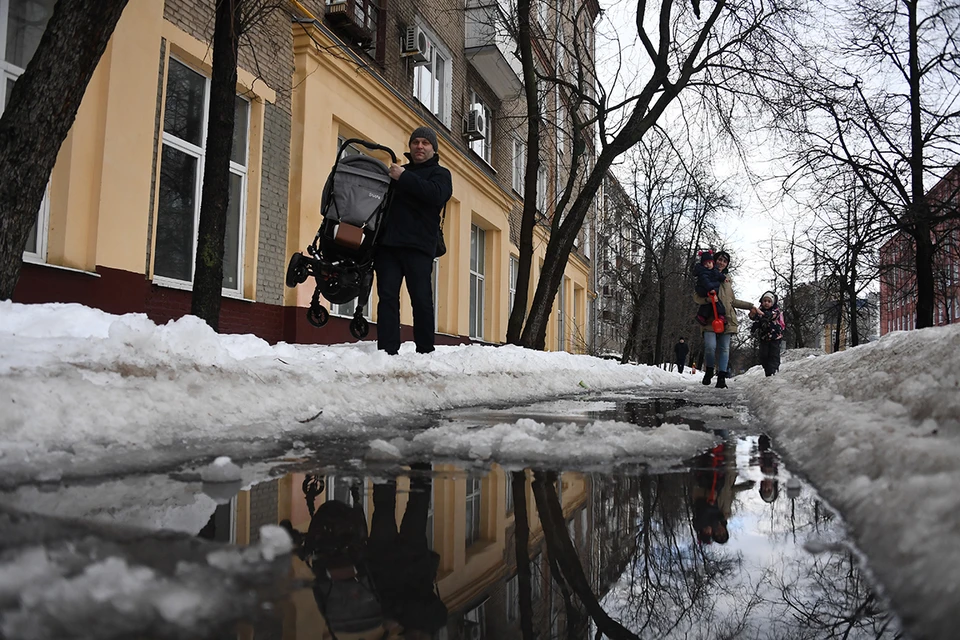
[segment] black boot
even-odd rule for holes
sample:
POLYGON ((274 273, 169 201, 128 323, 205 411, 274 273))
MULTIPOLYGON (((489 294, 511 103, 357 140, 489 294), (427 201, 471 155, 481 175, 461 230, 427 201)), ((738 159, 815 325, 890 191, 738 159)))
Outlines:
POLYGON ((705 370, 703 379, 701 384, 709 386, 711 384, 714 373, 714 367, 706 367, 705 370))
POLYGON ((724 389, 727 388, 726 379, 726 372, 718 372, 717 379, 716 388, 724 389))

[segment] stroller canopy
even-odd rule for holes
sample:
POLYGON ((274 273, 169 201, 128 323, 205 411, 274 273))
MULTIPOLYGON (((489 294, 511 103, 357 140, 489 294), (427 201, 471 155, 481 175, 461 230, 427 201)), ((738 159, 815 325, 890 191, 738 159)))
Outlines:
POLYGON ((378 159, 362 155, 354 155, 341 158, 330 175, 324 188, 321 206, 322 213, 326 219, 345 223, 375 231, 380 219, 381 207, 385 204, 391 181, 388 167, 378 159))

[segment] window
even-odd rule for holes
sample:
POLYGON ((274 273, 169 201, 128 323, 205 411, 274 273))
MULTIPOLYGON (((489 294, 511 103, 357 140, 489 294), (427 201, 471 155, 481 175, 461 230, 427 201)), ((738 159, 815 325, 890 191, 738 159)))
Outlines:
POLYGON ((364 496, 367 495, 367 484, 368 480, 365 479, 359 482, 355 479, 347 477, 330 475, 326 477, 326 501, 336 500, 352 507, 359 505, 366 515, 367 509, 367 505, 364 496))
POLYGON ((549 5, 547 0, 538 0, 536 4, 536 18, 539 25, 545 34, 549 34, 549 24, 548 17, 549 5))
MULTIPOLYGON (((0 29, 0 36, 3 40, 2 79, 0 83, 0 105, 6 106, 13 86, 35 53, 42 35, 53 10, 56 0, 0 0, 0 21, 5 21, 6 25, 5 29, 0 29)), ((30 230, 23 257, 28 260, 41 261, 46 260, 46 248, 49 211, 49 194, 45 193, 34 224, 30 230)))
POLYGON ((513 139, 513 157, 512 184, 513 190, 517 193, 522 196, 524 192, 525 153, 524 143, 518 139, 513 139))
MULTIPOLYGON (((510 254, 509 265, 508 298, 508 313, 512 313, 516 296, 518 272, 519 270, 519 261, 517 257, 510 254)), ((508 489, 508 494, 512 495, 508 489)))
POLYGON ((513 622, 519 619, 519 593, 518 576, 516 575, 509 579, 506 585, 505 595, 506 615, 508 621, 513 622))
POLYGON ((542 595, 542 583, 543 579, 542 562, 542 553, 538 553, 531 562, 531 599, 535 602, 541 599, 542 595))
POLYGON ((430 497, 426 525, 427 548, 433 550, 434 546, 434 482, 430 482, 430 497))
POLYGON ((415 67, 414 72, 414 96, 446 125, 450 125, 449 104, 451 89, 451 57, 437 47, 438 39, 427 33, 428 39, 432 46, 430 47, 431 55, 430 60, 425 64, 415 67))
POLYGON ((466 524, 465 528, 466 536, 465 543, 467 548, 481 539, 481 491, 482 482, 480 478, 469 477, 466 481, 466 524))
POLYGON ((564 277, 558 292, 557 301, 557 350, 561 351, 565 350, 565 328, 564 324, 565 316, 565 292, 569 278, 564 277))
MULTIPOLYGON (((177 60, 170 57, 166 89, 163 138, 161 155, 154 266, 155 281, 192 284, 204 163, 210 80, 177 60)), ((242 275, 247 177, 248 127, 249 104, 237 96, 235 104, 235 127, 230 162, 230 181, 223 263, 223 290, 242 292, 242 275)))
POLYGON ((468 144, 472 150, 488 164, 491 164, 492 138, 492 112, 490 109, 476 93, 471 91, 471 109, 478 109, 482 115, 485 126, 484 138, 472 141, 468 144))
POLYGON ((480 639, 486 638, 485 629, 485 604, 481 605, 469 611, 464 614, 464 626, 466 633, 465 638, 480 639))
POLYGON ((439 258, 434 258, 431 275, 432 289, 432 294, 434 314, 434 325, 437 330, 439 330, 439 288, 440 284, 439 275, 439 258))
POLYGON ((471 225, 470 264, 470 282, 469 299, 470 303, 469 330, 471 338, 483 339, 484 315, 485 253, 485 232, 476 225, 471 225))
POLYGON ((537 187, 537 202, 536 207, 539 214, 546 214, 547 202, 548 174, 548 166, 541 160, 538 170, 537 187))

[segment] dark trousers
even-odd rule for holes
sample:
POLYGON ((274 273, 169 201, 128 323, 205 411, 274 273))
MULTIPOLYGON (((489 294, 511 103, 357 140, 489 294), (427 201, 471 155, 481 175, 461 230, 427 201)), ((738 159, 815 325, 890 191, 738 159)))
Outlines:
POLYGON ((781 339, 770 341, 760 341, 758 346, 760 363, 763 367, 766 377, 774 375, 779 369, 780 365, 781 339))
POLYGON ((678 372, 682 374, 684 369, 684 364, 685 360, 681 359, 676 362, 676 364, 678 368, 678 372))
POLYGON ((374 264, 377 277, 378 307, 377 329, 378 348, 392 354, 397 354, 401 343, 400 326, 400 292, 402 281, 406 280, 406 287, 411 299, 413 313, 414 337, 417 352, 428 353, 434 351, 434 315, 432 281, 433 258, 425 253, 412 249, 393 247, 379 247, 374 264))

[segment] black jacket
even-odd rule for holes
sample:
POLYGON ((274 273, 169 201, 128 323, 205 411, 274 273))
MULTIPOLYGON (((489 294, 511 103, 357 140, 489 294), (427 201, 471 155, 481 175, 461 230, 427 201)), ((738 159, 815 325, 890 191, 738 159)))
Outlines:
POLYGON ((392 203, 386 217, 380 242, 383 246, 410 248, 429 254, 431 258, 435 255, 438 239, 441 212, 452 194, 452 179, 449 170, 439 165, 437 154, 429 160, 420 164, 410 163, 404 165, 404 171, 395 183, 392 203))
POLYGON ((685 361, 686 358, 689 352, 689 348, 686 342, 681 343, 677 342, 674 348, 676 359, 676 361, 685 361))

